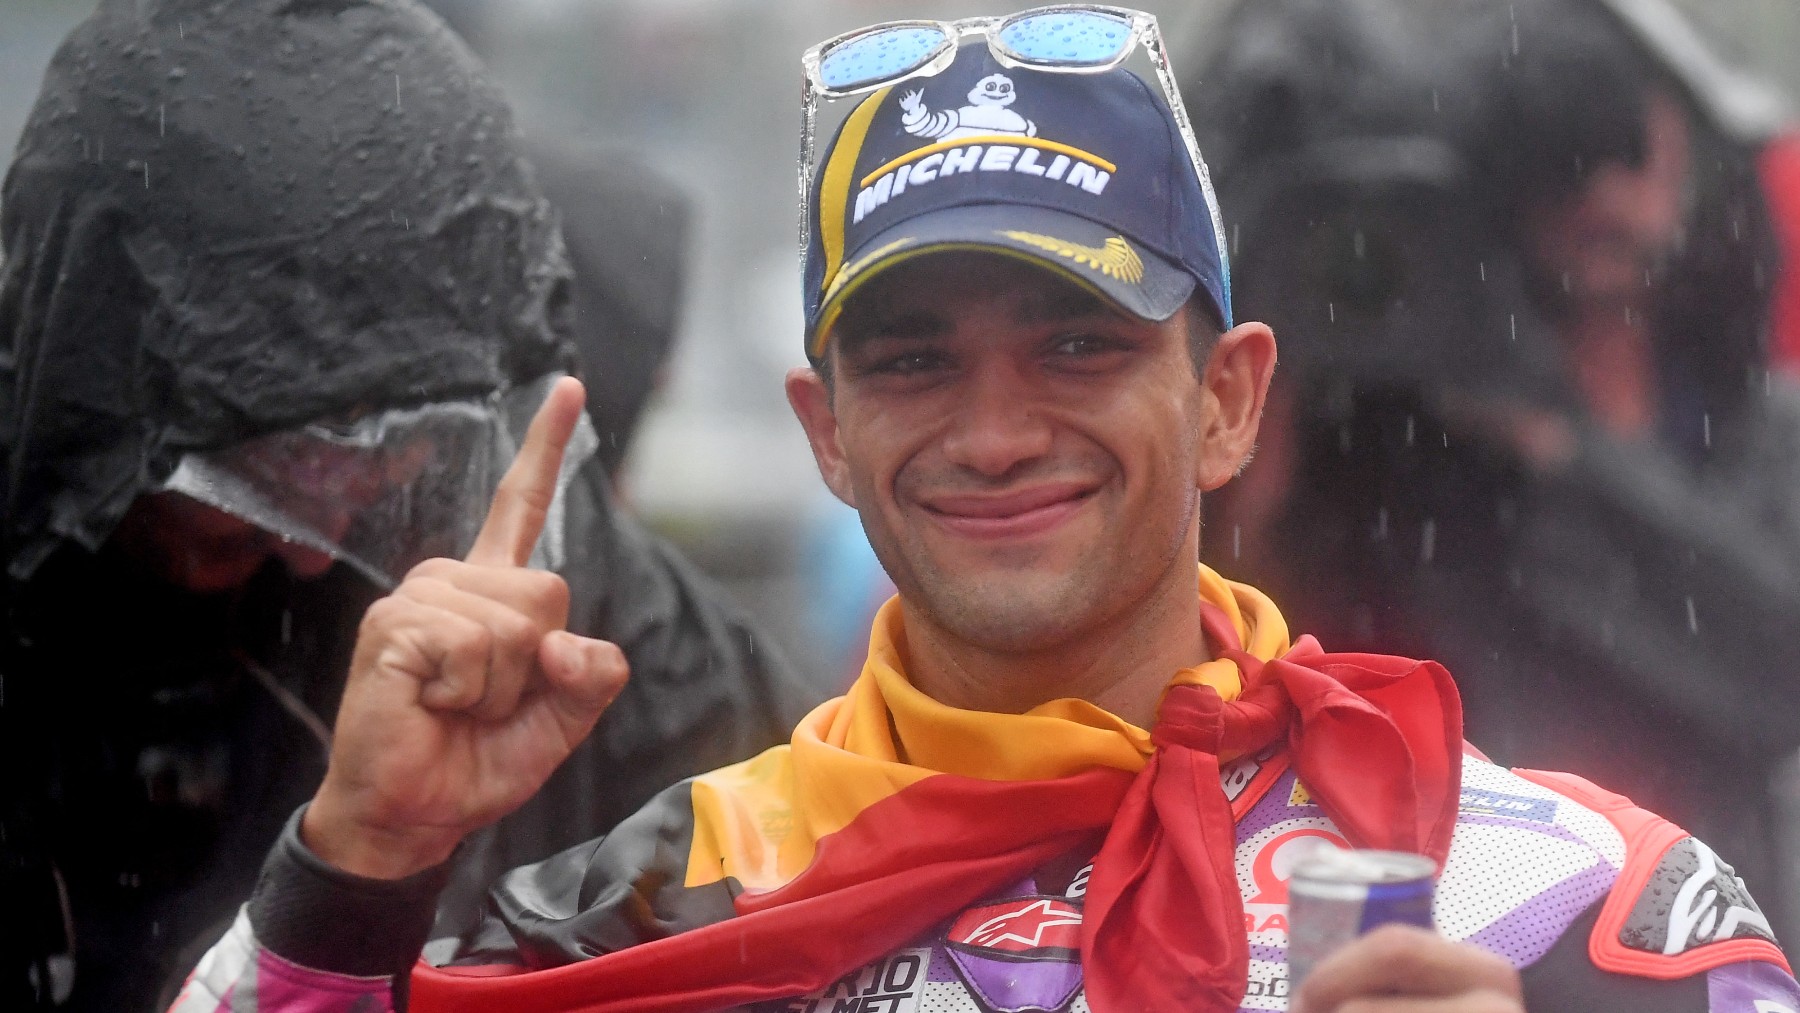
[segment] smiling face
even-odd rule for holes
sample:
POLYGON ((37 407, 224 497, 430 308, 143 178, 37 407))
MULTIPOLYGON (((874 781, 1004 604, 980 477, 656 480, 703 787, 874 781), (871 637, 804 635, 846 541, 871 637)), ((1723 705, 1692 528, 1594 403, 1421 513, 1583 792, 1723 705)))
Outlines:
POLYGON ((1016 98, 1012 81, 1003 75, 995 74, 981 79, 971 91, 968 96, 970 103, 979 106, 998 106, 1003 107, 1011 104, 1016 98))
MULTIPOLYGON (((894 266, 854 295, 832 337, 834 386, 829 396, 809 369, 790 375, 788 390, 832 490, 859 512, 872 544, 907 604, 909 624, 921 618, 963 643, 1000 654, 1034 654, 1103 629, 1135 611, 1169 599, 1193 610, 1200 492, 1226 481, 1247 453, 1273 354, 1272 339, 1260 366, 1234 373, 1253 394, 1222 410, 1216 388, 1197 375, 1188 350, 1187 310, 1160 324, 1128 317, 1056 275, 1005 257, 944 252, 894 266)), ((1240 342, 1228 334, 1219 349, 1240 342)))

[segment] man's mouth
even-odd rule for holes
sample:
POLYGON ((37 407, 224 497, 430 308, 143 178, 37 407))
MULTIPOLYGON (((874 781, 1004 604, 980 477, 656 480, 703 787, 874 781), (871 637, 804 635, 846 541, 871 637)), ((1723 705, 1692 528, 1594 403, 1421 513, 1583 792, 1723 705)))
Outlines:
POLYGON ((1049 531, 1074 515, 1096 490, 1091 484, 1070 482, 1046 484, 997 494, 934 495, 921 499, 922 506, 939 524, 960 536, 981 539, 1008 539, 1034 536, 1049 531))

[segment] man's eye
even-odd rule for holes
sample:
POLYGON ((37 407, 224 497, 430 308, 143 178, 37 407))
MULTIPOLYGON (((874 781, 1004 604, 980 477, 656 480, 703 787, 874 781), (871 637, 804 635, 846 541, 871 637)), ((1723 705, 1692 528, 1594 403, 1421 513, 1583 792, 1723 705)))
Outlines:
POLYGON ((1122 346, 1120 342, 1101 335, 1084 333, 1064 335, 1053 340, 1050 349, 1052 354, 1060 356, 1090 356, 1119 350, 1122 346))
POLYGON ((929 351, 915 351, 875 359, 865 364, 860 372, 871 375, 907 376, 931 372, 945 368, 949 359, 940 353, 929 351))

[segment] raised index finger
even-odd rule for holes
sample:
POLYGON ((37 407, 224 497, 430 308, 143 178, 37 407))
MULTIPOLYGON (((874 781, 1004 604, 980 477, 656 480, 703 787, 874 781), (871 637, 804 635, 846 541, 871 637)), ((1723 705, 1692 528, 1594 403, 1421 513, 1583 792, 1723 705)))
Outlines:
POLYGON ((532 421, 517 455, 497 488, 487 516, 466 559, 469 563, 488 566, 525 566, 540 535, 555 492, 564 453, 582 411, 585 395, 581 382, 566 376, 555 384, 532 421))

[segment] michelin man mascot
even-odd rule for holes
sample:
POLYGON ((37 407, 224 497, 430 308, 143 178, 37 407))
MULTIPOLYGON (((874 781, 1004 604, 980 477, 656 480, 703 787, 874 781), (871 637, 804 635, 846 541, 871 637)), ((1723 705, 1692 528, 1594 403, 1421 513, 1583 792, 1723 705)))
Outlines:
POLYGON ((903 110, 902 125, 907 133, 917 137, 938 140, 958 140, 968 137, 1001 134, 1036 136, 1036 124, 1010 109, 1017 96, 1012 81, 1006 75, 994 74, 981 79, 968 94, 969 104, 959 109, 932 113, 923 106, 922 91, 916 90, 903 96, 899 104, 903 110))

